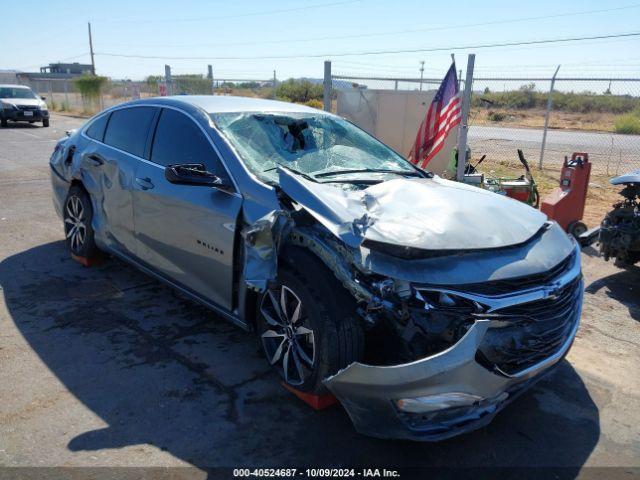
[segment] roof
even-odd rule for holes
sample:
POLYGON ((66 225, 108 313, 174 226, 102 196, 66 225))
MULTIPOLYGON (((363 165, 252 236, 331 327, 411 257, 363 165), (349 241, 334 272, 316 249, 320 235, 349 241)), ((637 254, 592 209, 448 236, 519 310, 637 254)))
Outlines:
POLYGON ((289 112, 312 113, 317 114, 322 111, 303 105, 291 103, 257 98, 232 96, 212 95, 179 95, 167 97, 159 97, 147 100, 155 102, 161 102, 174 103, 174 102, 191 104, 202 109, 208 113, 241 112, 289 112))
POLYGON ((30 87, 24 85, 14 84, 0 84, 0 88, 19 88, 30 89, 30 87))

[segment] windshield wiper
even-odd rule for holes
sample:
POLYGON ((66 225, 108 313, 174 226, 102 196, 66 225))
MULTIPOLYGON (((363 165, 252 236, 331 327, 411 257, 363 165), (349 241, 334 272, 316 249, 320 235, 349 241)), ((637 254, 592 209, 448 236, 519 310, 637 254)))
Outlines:
POLYGON ((275 170, 279 167, 281 167, 301 176, 306 179, 317 183, 317 180, 312 176, 311 175, 301 171, 295 169, 289 166, 287 166, 281 163, 279 163, 274 167, 273 167, 263 170, 263 172, 266 172, 275 170))
POLYGON ((320 173, 316 174, 315 177, 318 178, 326 177, 343 174, 362 173, 393 173, 403 175, 421 175, 416 171, 401 170, 391 169, 345 169, 343 170, 339 170, 320 173))

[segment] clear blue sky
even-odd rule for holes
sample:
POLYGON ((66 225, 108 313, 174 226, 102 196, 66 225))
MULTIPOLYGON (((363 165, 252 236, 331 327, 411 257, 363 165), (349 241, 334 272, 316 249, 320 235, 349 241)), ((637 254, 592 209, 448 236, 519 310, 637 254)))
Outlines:
MULTIPOLYGON (((344 52, 459 46, 640 31, 640 3, 593 0, 566 2, 543 0, 532 2, 497 1, 429 2, 417 0, 327 0, 267 2, 263 1, 113 0, 98 2, 83 0, 34 1, 3 1, 0 35, 0 69, 35 71, 42 65, 80 55, 71 61, 88 62, 87 20, 92 22, 97 73, 115 78, 141 79, 150 74, 162 74, 165 62, 171 64, 175 73, 206 73, 206 64, 213 64, 215 78, 270 78, 275 68, 279 79, 295 76, 322 77, 322 58, 307 58, 232 60, 170 60, 165 57, 269 56, 327 54, 337 73, 417 76, 420 60, 426 61, 425 76, 443 76, 450 61, 449 52, 411 53, 339 57, 330 54, 344 52), (152 59, 108 57, 103 53, 132 54, 163 57, 152 59), (612 11, 568 16, 564 14, 616 8, 612 11), (550 18, 507 21, 540 16, 554 16, 550 18)), ((505 47, 455 52, 459 67, 464 68, 467 52, 476 52, 476 74, 513 75, 551 75, 556 64, 563 64, 562 73, 593 75, 640 76, 640 37, 538 46, 505 47)))

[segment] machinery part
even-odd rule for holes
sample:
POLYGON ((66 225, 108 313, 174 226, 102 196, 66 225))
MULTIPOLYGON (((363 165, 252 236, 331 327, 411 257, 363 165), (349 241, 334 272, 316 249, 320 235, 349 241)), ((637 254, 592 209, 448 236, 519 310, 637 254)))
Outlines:
POLYGON ((598 241, 598 239, 600 232, 600 226, 594 227, 582 233, 577 239, 582 249, 583 248, 587 247, 598 241))
POLYGON ((579 152, 574 152, 569 160, 566 156, 562 167, 559 187, 547 198, 543 200, 540 209, 544 213, 551 219, 555 220, 569 234, 571 225, 580 221, 583 217, 591 169, 591 164, 587 153, 579 152))
POLYGON ((362 358, 364 347, 364 334, 358 322, 355 303, 348 294, 331 275, 323 264, 310 253, 297 247, 289 247, 282 259, 287 262, 278 272, 278 285, 262 294, 258 318, 258 332, 263 349, 268 359, 287 384, 305 393, 324 394, 326 390, 322 383, 323 379, 354 362, 362 358), (307 274, 314 271, 314 275, 307 274))
POLYGON ((567 233, 568 233, 578 240, 581 236, 583 234, 588 230, 586 225, 582 222, 580 221, 576 221, 571 223, 570 223, 568 227, 567 228, 567 233))
MULTIPOLYGON (((605 259, 614 258, 616 266, 623 268, 629 267, 640 261, 640 183, 627 183, 620 193, 625 199, 614 205, 614 209, 606 215, 601 224, 599 236, 600 250, 605 259)), ((620 184, 616 178, 610 182, 615 185, 620 184)), ((625 177, 629 180, 635 180, 629 174, 625 177)))
POLYGON ((94 240, 94 234, 92 226, 93 211, 90 198, 86 191, 79 185, 73 185, 69 190, 67 197, 64 204, 64 224, 66 241, 72 255, 89 259, 97 255, 99 252, 94 240))

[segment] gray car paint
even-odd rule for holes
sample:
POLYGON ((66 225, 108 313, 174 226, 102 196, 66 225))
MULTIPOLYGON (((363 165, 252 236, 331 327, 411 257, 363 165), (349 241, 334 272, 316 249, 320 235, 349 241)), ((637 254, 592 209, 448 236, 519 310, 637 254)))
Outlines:
POLYGON ((630 183, 640 183, 640 169, 639 169, 614 178, 610 180, 610 183, 614 185, 620 185, 630 183))
MULTIPOLYGON (((264 290, 277 271, 277 255, 282 233, 291 227, 273 186, 263 183, 248 170, 235 150, 210 120, 209 114, 220 112, 304 112, 324 114, 314 109, 280 102, 217 96, 195 97, 184 96, 142 100, 115 107, 111 110, 139 105, 178 109, 193 119, 211 140, 212 146, 226 167, 236 192, 230 195, 205 187, 169 188, 160 169, 146 159, 127 154, 85 137, 84 128, 72 134, 71 140, 85 155, 74 155, 71 164, 65 164, 65 147, 51 158, 55 210, 60 214, 69 182, 80 179, 93 197, 95 215, 93 225, 99 246, 117 254, 190 294, 195 289, 196 297, 245 328, 243 302, 248 289, 264 290), (232 234, 241 232, 246 241, 243 267, 236 299, 231 298, 233 249, 232 234), (87 163, 87 155, 96 151, 112 162, 121 159, 123 165, 110 165, 97 171, 87 163), (137 188, 136 178, 148 179, 154 186, 152 195, 137 188), (208 237, 215 251, 199 250, 197 237, 208 237), (223 256, 216 257, 215 247, 223 249, 223 256)), ((440 180, 405 180, 389 181, 360 193, 346 194, 336 186, 316 185, 281 169, 281 190, 335 236, 335 242, 324 242, 318 253, 329 266, 333 265, 342 282, 349 282, 346 257, 361 271, 422 284, 461 285, 474 282, 521 276, 546 271, 568 256, 574 247, 561 229, 530 208, 492 194, 482 193, 440 180), (407 261, 362 246, 365 238, 429 249, 439 248, 468 250, 443 257, 407 261), (413 228, 404 232, 392 217, 412 206, 412 222, 424 222, 428 227, 422 233, 413 228), (424 202, 411 205, 417 191, 438 203, 439 208, 424 202)), ((369 408, 378 400, 390 403, 388 385, 368 385, 382 367, 370 367, 359 382, 360 394, 345 386, 362 367, 355 364, 326 381, 329 388, 335 392, 355 420, 354 411, 369 408), (374 403, 359 403, 358 398, 377 397, 374 403)), ((423 386, 435 382, 443 392, 476 375, 479 380, 491 374, 477 364, 450 378, 444 374, 451 369, 437 370, 442 361, 431 357, 416 361, 417 368, 392 370, 401 375, 435 373, 423 386)), ((483 324, 477 323, 468 339, 451 347, 471 365, 471 351, 466 346, 469 338, 480 335, 483 324)), ((378 300, 360 283, 349 290, 362 298, 378 300)), ((297 237, 300 244, 316 242, 313 231, 297 237)), ((495 392, 523 379, 498 382, 492 379, 495 392)), ((389 430, 391 436, 402 436, 397 430, 389 430)), ((374 435, 379 426, 368 431, 374 435)), ((482 391, 489 396, 489 386, 482 391)), ((368 430, 355 422, 362 431, 368 430)))

